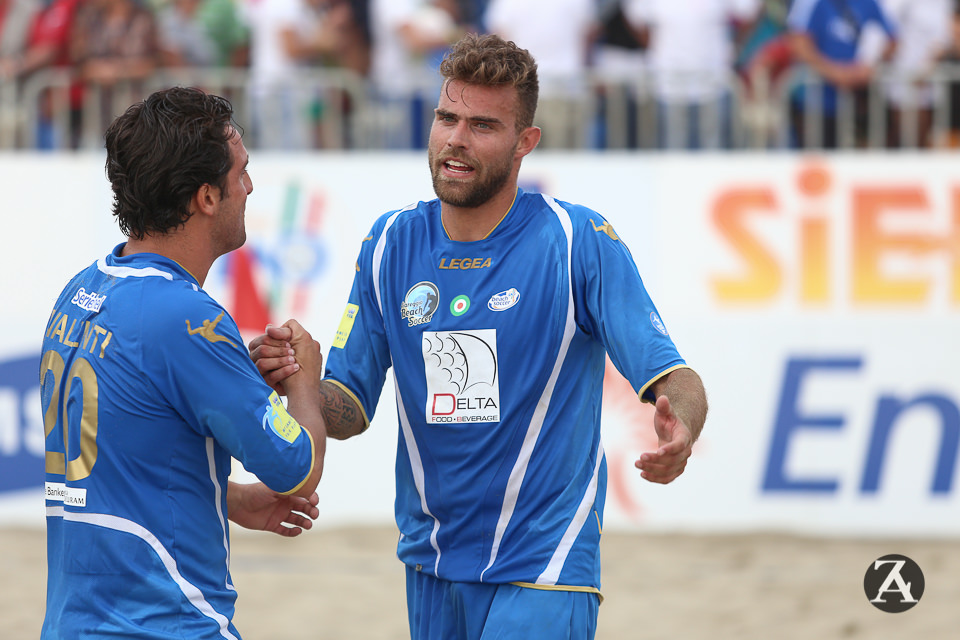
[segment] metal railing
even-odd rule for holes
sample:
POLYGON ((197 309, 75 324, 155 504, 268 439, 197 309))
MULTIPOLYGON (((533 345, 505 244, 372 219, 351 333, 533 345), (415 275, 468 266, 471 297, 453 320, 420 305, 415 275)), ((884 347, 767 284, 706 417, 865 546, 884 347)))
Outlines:
MULTIPOLYGON (((726 78, 686 76, 671 79, 702 90, 694 101, 663 100, 656 77, 616 80, 593 74, 579 80, 580 91, 560 97, 542 95, 537 120, 544 128, 543 147, 583 149, 728 149, 732 150, 936 148, 954 147, 960 115, 960 64, 942 64, 922 79, 901 77, 883 69, 872 84, 858 92, 838 92, 835 115, 824 118, 821 99, 824 88, 818 79, 795 69, 774 80, 761 74, 747 79, 732 73, 726 78), (703 87, 716 86, 705 99, 703 87), (900 96, 899 107, 894 107, 890 98, 900 96)), ((245 68, 162 70, 141 83, 123 83, 108 87, 78 85, 70 69, 45 69, 20 82, 0 82, 0 150, 41 148, 57 150, 102 148, 102 133, 112 119, 152 91, 169 86, 196 86, 230 98, 250 149, 378 149, 424 147, 440 83, 437 77, 425 77, 404 97, 378 98, 364 78, 346 71, 304 70, 291 82, 266 85, 256 82, 245 68)))

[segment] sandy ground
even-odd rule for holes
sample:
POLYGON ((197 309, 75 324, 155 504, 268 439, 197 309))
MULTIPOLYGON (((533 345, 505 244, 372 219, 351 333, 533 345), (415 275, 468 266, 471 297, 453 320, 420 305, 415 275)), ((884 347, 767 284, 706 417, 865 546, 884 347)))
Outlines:
MULTIPOLYGON (((599 639, 758 639, 769 640, 850 638, 941 640, 960 636, 960 541, 878 540, 842 540, 773 535, 645 535, 606 533, 603 542, 605 600, 600 609, 599 639), (900 615, 881 612, 868 602, 862 587, 866 569, 876 558, 895 552, 914 559, 924 571, 925 591, 918 605, 900 615)), ((237 627, 246 639, 319 639, 400 640, 407 637, 402 568, 394 555, 395 531, 388 528, 316 529, 292 540, 265 534, 238 532, 234 534, 233 577, 239 592, 237 627)), ((37 638, 44 611, 45 560, 43 530, 0 529, 0 639, 9 640, 37 638)))

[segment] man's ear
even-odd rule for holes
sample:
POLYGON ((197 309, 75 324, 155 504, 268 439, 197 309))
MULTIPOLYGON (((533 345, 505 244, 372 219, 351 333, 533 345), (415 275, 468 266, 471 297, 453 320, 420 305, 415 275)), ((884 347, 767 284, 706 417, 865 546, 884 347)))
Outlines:
POLYGON ((220 200, 220 189, 210 184, 203 184, 193 196, 193 203, 197 212, 207 215, 212 215, 215 213, 220 200))
POLYGON ((541 128, 532 126, 524 129, 520 134, 518 143, 516 148, 515 155, 518 159, 527 155, 536 147, 540 140, 541 136, 541 128))

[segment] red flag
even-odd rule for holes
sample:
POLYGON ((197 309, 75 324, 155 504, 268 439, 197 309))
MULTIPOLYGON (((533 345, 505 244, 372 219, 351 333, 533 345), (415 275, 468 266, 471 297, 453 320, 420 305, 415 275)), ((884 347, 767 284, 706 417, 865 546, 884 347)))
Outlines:
POLYGON ((235 320, 241 332, 250 332, 261 333, 270 321, 270 313, 268 305, 257 289, 253 272, 253 259, 247 247, 242 247, 229 254, 230 262, 229 269, 232 288, 231 314, 235 320))

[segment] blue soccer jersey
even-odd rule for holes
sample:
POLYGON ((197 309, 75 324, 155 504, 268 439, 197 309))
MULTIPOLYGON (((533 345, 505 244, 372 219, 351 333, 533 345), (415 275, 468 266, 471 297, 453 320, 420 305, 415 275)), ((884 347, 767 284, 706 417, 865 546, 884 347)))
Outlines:
POLYGON ((48 553, 48 590, 42 638, 240 638, 231 621, 236 595, 230 579, 226 494, 232 456, 276 492, 295 492, 309 476, 314 458, 312 438, 288 413, 249 358, 236 324, 225 310, 200 288, 195 278, 173 261, 155 254, 119 255, 120 247, 73 278, 59 297, 45 330, 40 375, 46 446, 46 502, 48 553))
POLYGON ((443 228, 438 200, 383 215, 363 243, 347 309, 328 357, 326 377, 356 397, 367 417, 372 418, 389 366, 394 369, 400 429, 396 470, 396 517, 401 536, 397 554, 407 565, 453 581, 535 584, 544 588, 600 589, 599 543, 607 478, 600 436, 601 395, 606 352, 644 400, 653 400, 648 389, 657 378, 685 366, 642 283, 630 253, 607 222, 596 211, 520 190, 511 210, 487 238, 476 242, 451 242, 443 228))

